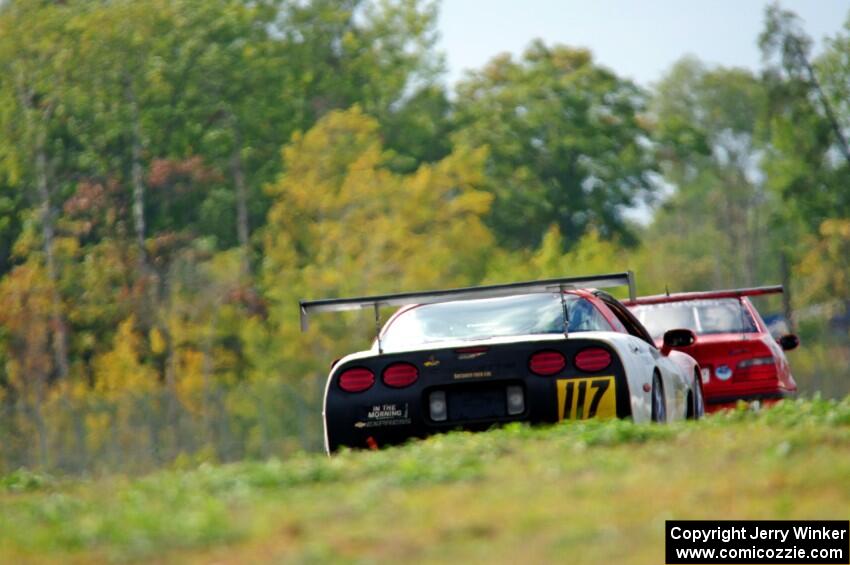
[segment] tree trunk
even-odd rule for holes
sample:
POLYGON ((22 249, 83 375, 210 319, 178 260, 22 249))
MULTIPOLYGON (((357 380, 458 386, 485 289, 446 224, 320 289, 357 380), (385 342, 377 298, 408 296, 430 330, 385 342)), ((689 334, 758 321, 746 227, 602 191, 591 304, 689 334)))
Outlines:
POLYGON ((132 213, 137 246, 139 254, 139 261, 143 274, 146 270, 147 259, 145 248, 146 227, 144 210, 145 198, 145 190, 143 176, 142 155, 143 151, 138 103, 132 86, 128 79, 125 89, 130 108, 131 132, 131 172, 132 194, 132 213))
POLYGON ((780 253, 780 266, 782 283, 784 291, 782 297, 784 316, 790 332, 795 332, 795 325, 792 306, 791 285, 791 276, 789 260, 787 251, 783 250, 780 253))
POLYGON ((238 126, 234 126, 235 143, 230 162, 235 189, 237 213, 237 235, 242 257, 242 274, 247 277, 250 272, 249 249, 249 225, 247 205, 248 197, 244 169, 241 152, 242 148, 242 141, 238 126))
POLYGON ((752 215, 751 231, 748 238, 750 254, 748 261, 750 272, 750 285, 757 281, 761 272, 760 266, 762 264, 760 260, 762 256, 761 248, 762 242, 762 210, 764 199, 763 190, 763 186, 757 182, 754 187, 754 193, 751 201, 752 215))
POLYGON ((50 183, 47 150, 47 129, 54 107, 52 103, 48 104, 38 113, 39 119, 33 118, 37 110, 34 100, 34 95, 27 85, 26 77, 19 75, 17 92, 25 117, 25 123, 27 135, 33 143, 35 159, 36 188, 45 259, 45 267, 50 285, 50 311, 51 339, 56 377, 65 378, 69 372, 69 365, 67 341, 67 328, 65 324, 61 299, 58 288, 59 277, 54 252, 54 219, 55 213, 52 203, 52 190, 50 183))
POLYGON ((45 265, 48 279, 50 283, 51 303, 50 312, 52 335, 52 345, 55 368, 57 378, 65 378, 69 371, 69 364, 67 346, 67 329, 63 318, 61 298, 58 289, 58 272, 56 264, 54 249, 54 217, 55 213, 51 201, 51 189, 49 184, 45 134, 41 132, 37 136, 35 165, 37 190, 39 201, 39 212, 42 228, 43 249, 45 256, 45 265))

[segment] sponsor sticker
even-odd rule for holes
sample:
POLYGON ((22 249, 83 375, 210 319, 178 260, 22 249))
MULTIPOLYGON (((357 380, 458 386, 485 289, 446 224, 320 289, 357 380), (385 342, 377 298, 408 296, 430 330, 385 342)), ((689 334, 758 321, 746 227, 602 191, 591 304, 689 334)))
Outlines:
POLYGON ((408 403, 384 403, 380 404, 374 404, 365 408, 359 421, 355 422, 354 426, 359 429, 377 427, 406 425, 410 424, 409 409, 408 403))
POLYGON ((454 379, 457 380, 477 378, 484 378, 492 376, 492 371, 472 371, 470 372, 466 372, 454 373, 454 379))
POLYGON ((730 379, 732 375, 732 371, 730 367, 726 365, 719 365, 715 370, 715 374, 717 378, 723 381, 730 379))

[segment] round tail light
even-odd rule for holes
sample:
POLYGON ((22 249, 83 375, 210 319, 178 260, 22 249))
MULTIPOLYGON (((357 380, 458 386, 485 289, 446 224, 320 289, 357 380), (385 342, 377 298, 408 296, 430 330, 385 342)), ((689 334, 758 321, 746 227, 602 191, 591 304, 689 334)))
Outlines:
POLYGON ((574 359, 574 363, 577 368, 586 372, 596 372, 607 368, 611 364, 612 360, 611 354, 604 349, 595 347, 585 349, 579 352, 574 359))
POLYGON ((347 392, 355 393, 364 391, 370 388, 375 383, 375 376, 370 370, 363 368, 353 368, 344 371, 340 374, 338 382, 341 389, 347 392))
POLYGON ((536 375, 547 376, 553 375, 558 373, 564 369, 566 365, 566 358, 559 352, 551 350, 547 350, 538 352, 532 355, 529 360, 529 370, 536 375))
POLYGON ((402 388, 412 385, 418 378, 418 370, 414 365, 407 363, 393 363, 386 368, 383 373, 383 382, 388 386, 396 388, 402 388))

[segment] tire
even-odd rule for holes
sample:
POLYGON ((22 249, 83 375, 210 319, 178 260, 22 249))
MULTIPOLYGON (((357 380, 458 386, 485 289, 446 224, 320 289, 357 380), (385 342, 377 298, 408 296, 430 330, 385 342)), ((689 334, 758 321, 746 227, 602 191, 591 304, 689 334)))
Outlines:
POLYGON ((656 372, 653 376, 652 392, 651 399, 651 421, 659 423, 663 423, 667 421, 667 417, 666 402, 663 388, 659 374, 656 372))
POLYGON ((693 420, 698 420, 704 417, 705 413, 704 397, 702 392, 700 375, 698 371, 695 371, 694 378, 690 395, 690 401, 688 405, 687 418, 693 420))

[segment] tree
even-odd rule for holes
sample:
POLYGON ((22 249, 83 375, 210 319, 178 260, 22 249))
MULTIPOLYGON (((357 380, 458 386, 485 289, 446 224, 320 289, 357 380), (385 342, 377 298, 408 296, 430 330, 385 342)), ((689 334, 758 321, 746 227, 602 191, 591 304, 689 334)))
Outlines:
POLYGON ((49 349, 53 337, 50 326, 53 314, 55 287, 53 282, 48 280, 42 266, 34 259, 18 266, 0 281, 0 327, 4 328, 5 346, 4 359, 7 365, 4 369, 3 397, 17 401, 34 425, 38 443, 40 464, 45 464, 48 459, 44 415, 42 410, 47 392, 49 377, 55 370, 55 357, 52 361, 49 349))
POLYGON ((589 52, 561 46, 548 47, 540 41, 534 41, 518 61, 506 54, 495 58, 483 70, 472 73, 457 86, 457 118, 460 140, 471 145, 486 145, 489 149, 487 189, 495 196, 493 212, 489 221, 500 241, 512 247, 536 246, 551 223, 558 225, 568 247, 575 244, 584 232, 594 226, 604 238, 618 235, 633 243, 634 237, 623 217, 623 211, 649 195, 653 189, 651 178, 655 168, 648 142, 649 133, 641 117, 645 96, 637 86, 594 63, 589 52))
POLYGON ((40 229, 41 249, 50 290, 51 334, 50 341, 53 354, 53 372, 56 377, 65 378, 69 370, 68 339, 64 308, 58 285, 60 274, 55 251, 55 237, 58 202, 62 196, 59 169, 66 151, 67 125, 64 102, 69 80, 69 56, 72 52, 69 40, 63 33, 63 23, 71 15, 70 8, 62 6, 39 6, 13 4, 2 12, 0 23, 0 103, 4 109, 0 114, 0 128, 3 147, 0 151, 5 179, 11 185, 20 187, 37 209, 37 222, 40 229), (25 29, 33 34, 30 41, 18 41, 17 29, 25 29))
MULTIPOLYGON (((827 53, 814 60, 811 55, 812 41, 803 30, 798 16, 775 5, 767 7, 765 28, 758 40, 767 66, 763 77, 769 96, 768 118, 763 129, 767 147, 765 166, 769 188, 782 199, 781 225, 784 244, 781 249, 783 282, 788 288, 793 265, 802 258, 801 272, 805 272, 813 254, 807 247, 824 247, 833 231, 828 220, 850 216, 850 197, 846 188, 850 180, 850 149, 844 130, 850 121, 841 97, 846 93, 847 72, 841 63, 846 54, 847 40, 840 35, 827 44, 827 53), (800 227, 797 233, 789 233, 788 225, 800 227), (807 232, 810 237, 800 236, 807 232)), ((839 264, 824 264, 824 269, 830 271, 843 268, 839 264)), ((790 298, 786 292, 786 317, 790 318, 790 298)), ((803 290, 804 297, 810 298, 815 295, 807 288, 803 290)))
POLYGON ((744 69, 708 68, 695 59, 685 58, 677 63, 657 86, 651 105, 655 126, 654 138, 665 180, 676 190, 659 210, 648 234, 648 245, 662 249, 669 262, 680 258, 692 268, 679 269, 671 268, 670 279, 680 274, 684 280, 669 280, 675 287, 702 288, 708 280, 715 287, 753 285, 772 267, 767 235, 772 207, 761 170, 763 151, 758 135, 766 101, 766 93, 759 79, 744 69))
POLYGON ((833 37, 826 40, 824 52, 816 59, 814 71, 820 78, 822 89, 835 117, 838 131, 845 132, 850 128, 850 11, 848 15, 842 30, 833 37))
POLYGON ((85 12, 72 24, 80 32, 79 68, 77 84, 77 110, 83 119, 78 132, 86 147, 86 160, 91 175, 118 176, 126 184, 131 195, 130 208, 137 256, 141 274, 147 274, 146 240, 150 233, 147 211, 148 199, 145 174, 151 155, 150 139, 153 131, 165 125, 155 121, 154 107, 161 105, 168 94, 169 84, 163 80, 162 62, 173 34, 175 14, 169 2, 151 0, 142 2, 118 2, 107 5, 95 5, 85 12))
POLYGON ((831 303, 839 300, 846 306, 850 305, 850 219, 830 219, 823 222, 816 237, 812 237, 809 242, 810 246, 800 262, 799 273, 807 281, 802 295, 808 302, 819 303, 831 303))
POLYGON ((850 181, 850 151, 843 131, 848 121, 847 115, 840 117, 821 83, 816 69, 823 71, 832 93, 841 96, 842 68, 840 64, 843 43, 840 35, 829 46, 822 63, 810 59, 811 39, 803 32, 797 16, 772 4, 766 11, 766 26, 759 39, 764 58, 769 64, 764 75, 769 95, 769 120, 764 130, 771 149, 767 156, 766 168, 771 188, 781 195, 786 205, 804 219, 811 232, 816 232, 824 219, 850 215, 850 197, 844 188, 850 181))
POLYGON ((804 32, 799 18, 792 12, 781 9, 778 3, 766 7, 766 23, 764 31, 759 35, 759 43, 765 60, 779 59, 769 71, 775 74, 784 72, 787 79, 801 82, 810 89, 812 98, 817 100, 834 134, 838 147, 848 164, 850 164, 850 146, 829 100, 821 85, 814 67, 810 59, 812 41, 804 32))
POLYGON ((264 291, 270 302, 270 321, 277 336, 272 342, 276 358, 288 360, 283 366, 295 374, 305 375, 318 367, 314 358, 361 345, 371 333, 374 322, 348 318, 317 320, 307 336, 298 333, 298 299, 376 293, 470 284, 484 275, 492 246, 492 236, 483 222, 492 197, 480 189, 485 151, 458 146, 444 159, 407 174, 394 173, 386 164, 391 156, 381 144, 379 123, 356 107, 350 110, 330 112, 305 134, 296 134, 283 154, 286 172, 267 189, 273 200, 264 234, 264 291), (313 351, 315 355, 305 356, 304 351, 313 351))

